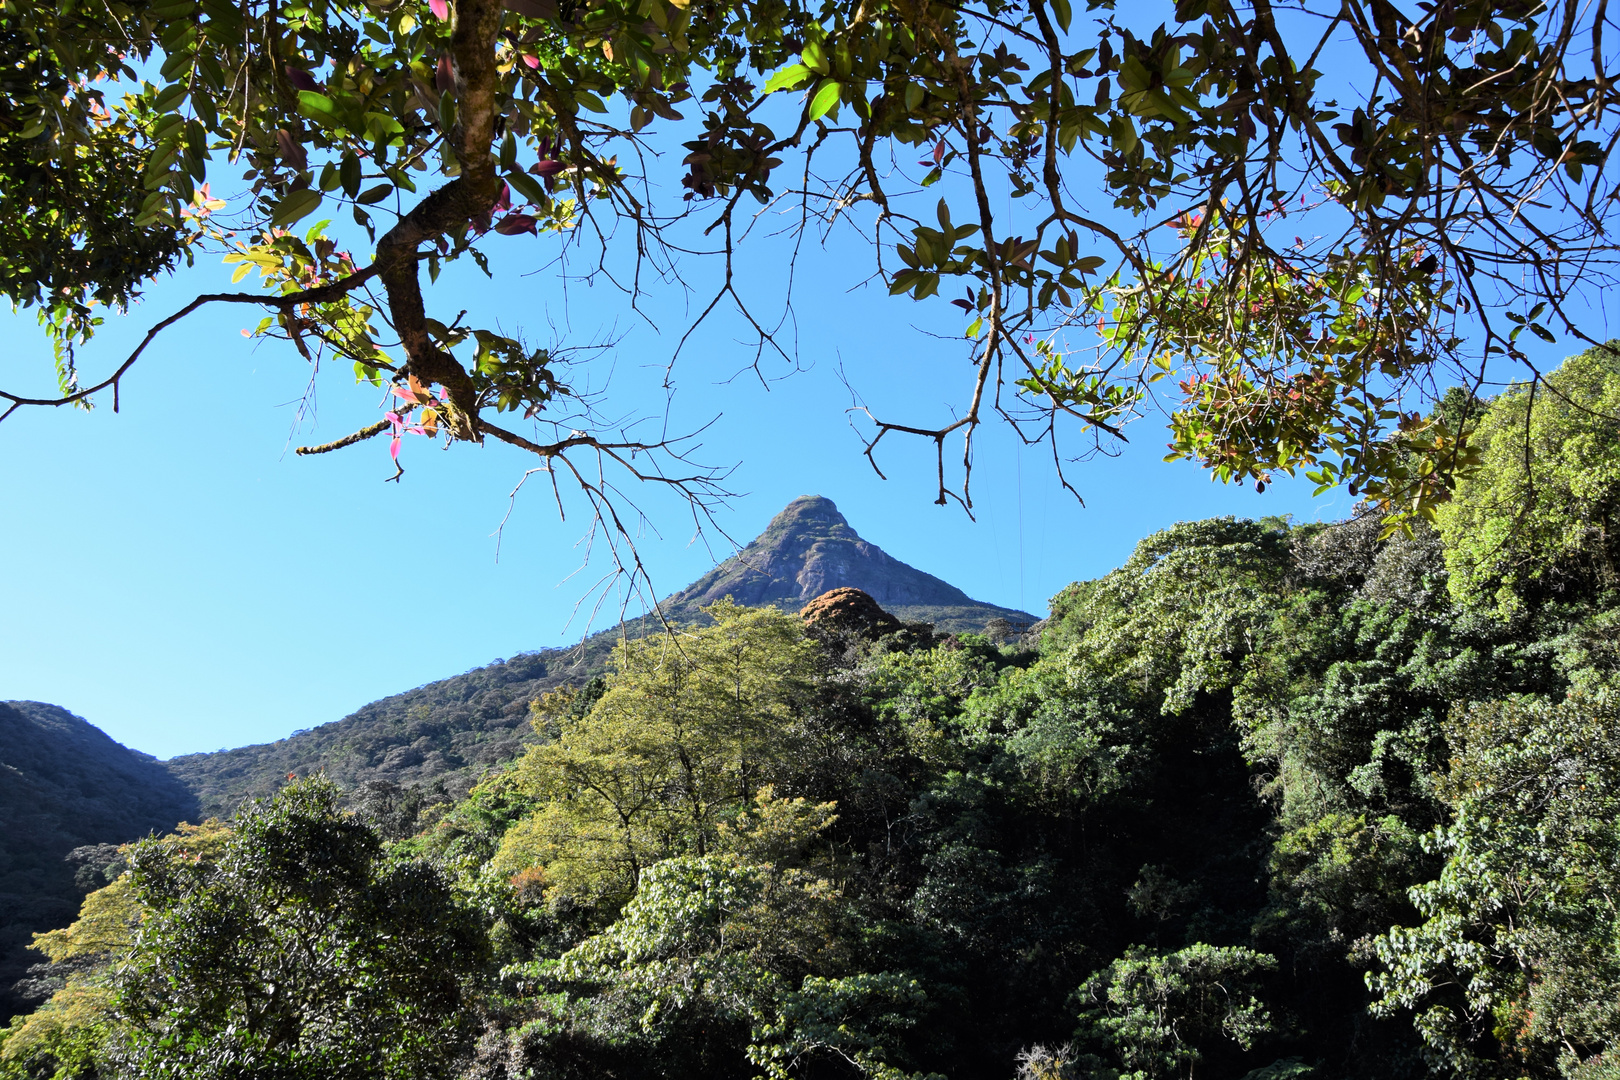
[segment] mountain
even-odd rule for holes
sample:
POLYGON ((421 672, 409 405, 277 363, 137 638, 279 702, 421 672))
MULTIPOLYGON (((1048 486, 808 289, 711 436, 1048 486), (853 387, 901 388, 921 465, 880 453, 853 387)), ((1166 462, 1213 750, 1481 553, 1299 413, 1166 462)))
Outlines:
MULTIPOLYGON (((70 922, 84 893, 103 883, 99 873, 117 857, 111 846, 190 820, 229 815, 246 800, 273 793, 290 773, 324 772, 341 784, 401 802, 401 788, 427 799, 460 796, 491 768, 515 757, 536 737, 528 723, 528 702, 548 690, 583 683, 602 672, 622 632, 635 636, 657 630, 656 621, 645 618, 594 635, 576 647, 523 654, 373 702, 342 719, 270 743, 178 757, 162 763, 120 745, 84 720, 55 706, 23 701, 0 705, 0 818, 7 826, 0 851, 0 995, 39 957, 25 950, 30 933, 70 922)), ((859 536, 829 498, 806 496, 793 501, 742 551, 661 603, 668 619, 679 624, 702 620, 702 606, 727 596, 750 607, 772 604, 794 612, 829 590, 853 586, 871 595, 885 610, 907 622, 930 622, 941 632, 979 631, 997 619, 1028 626, 1034 615, 976 601, 949 583, 901 562, 859 536)), ((0 1014, 21 1002, 0 997, 0 1014)))
POLYGON ((1029 613, 975 601, 953 585, 893 558, 874 544, 860 538, 831 500, 818 495, 796 498, 772 520, 763 533, 734 556, 664 602, 666 616, 683 623, 698 618, 700 607, 727 596, 746 606, 774 605, 795 612, 816 597, 835 588, 852 587, 868 593, 880 606, 903 621, 932 623, 939 632, 981 631, 998 617, 1025 628, 1037 620, 1029 613))
MULTIPOLYGON (((450 795, 460 795, 492 766, 515 757, 533 736, 527 721, 527 702, 548 690, 581 683, 602 672, 622 629, 618 626, 592 636, 577 647, 524 654, 373 702, 341 720, 270 743, 171 759, 169 770, 199 797, 204 814, 228 815, 245 799, 272 793, 288 774, 321 770, 347 787, 377 781, 406 786, 442 784, 450 795)), ((978 602, 945 581, 907 565, 860 537, 829 498, 807 495, 793 501, 742 551, 661 603, 667 618, 679 624, 700 621, 702 606, 727 596, 747 606, 775 605, 794 612, 815 597, 837 587, 859 587, 901 620, 929 622, 942 632, 978 631, 997 618, 1026 626, 1036 620, 1029 613, 978 602)), ((657 624, 645 617, 621 628, 633 636, 653 630, 657 624)))
POLYGON ((85 893, 106 883, 103 869, 117 858, 110 846, 173 829, 181 820, 198 820, 198 799, 156 759, 125 747, 83 719, 57 706, 27 701, 0 702, 0 860, 0 1019, 27 1008, 27 988, 13 989, 28 967, 42 959, 27 949, 32 933, 68 924, 76 914, 85 893))

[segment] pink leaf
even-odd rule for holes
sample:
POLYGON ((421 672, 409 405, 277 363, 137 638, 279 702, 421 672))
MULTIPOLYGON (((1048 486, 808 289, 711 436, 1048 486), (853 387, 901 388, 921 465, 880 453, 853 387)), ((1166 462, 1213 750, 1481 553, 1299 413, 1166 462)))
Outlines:
POLYGON ((447 390, 441 386, 435 392, 436 395, 439 401, 444 402, 448 400, 447 390))
POLYGON ((394 386, 391 390, 392 396, 408 401, 417 401, 416 395, 410 390, 404 387, 394 386))
POLYGON ((429 6, 430 10, 435 17, 442 21, 448 21, 449 17, 449 10, 447 0, 429 0, 429 6))
POLYGON ((538 69, 540 62, 538 56, 523 54, 522 59, 525 65, 532 69, 538 69))
POLYGON ((390 454, 396 462, 399 455, 402 439, 397 435, 391 439, 390 454))
POLYGON ((502 186, 492 209, 496 211, 506 211, 511 209, 510 192, 509 184, 503 182, 502 186))
POLYGON ((390 411, 385 414, 386 419, 391 423, 395 425, 399 425, 403 423, 402 418, 399 413, 390 411))
POLYGON ((422 435, 426 434, 426 429, 420 426, 412 425, 404 428, 404 431, 411 434, 422 435))

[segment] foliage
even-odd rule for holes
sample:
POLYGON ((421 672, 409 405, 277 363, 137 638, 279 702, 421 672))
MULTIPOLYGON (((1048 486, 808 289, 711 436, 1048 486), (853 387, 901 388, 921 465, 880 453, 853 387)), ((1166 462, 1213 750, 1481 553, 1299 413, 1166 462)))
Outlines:
POLYGON ((117 875, 120 845, 153 832, 169 832, 181 821, 201 819, 197 801, 158 761, 118 744, 83 719, 56 707, 32 702, 0 703, 0 819, 6 826, 0 833, 0 1021, 30 1009, 56 988, 57 976, 25 975, 38 956, 27 951, 32 935, 70 924, 83 899, 117 875))
POLYGON ((1438 524, 1446 540, 1450 588, 1461 603, 1491 597, 1505 615, 1525 605, 1577 597, 1620 587, 1620 521, 1615 520, 1620 508, 1620 348, 1604 345, 1574 356, 1540 382, 1515 386, 1493 402, 1477 435, 1485 451, 1480 475, 1459 486, 1456 498, 1439 513, 1438 524))
MULTIPOLYGON (((959 416, 937 426, 873 416, 869 452, 891 431, 931 437, 940 452, 939 502, 971 495, 944 477, 944 441, 1000 413, 1032 438, 1057 438, 1060 420, 1102 441, 1155 403, 1172 406, 1173 456, 1197 459, 1226 481, 1263 483, 1277 470, 1368 493, 1396 520, 1424 519, 1476 464, 1471 415, 1423 414, 1436 371, 1526 359, 1519 335, 1582 337, 1564 304, 1576 289, 1602 286, 1614 253, 1603 186, 1616 109, 1605 93, 1601 13, 1466 1, 1408 16, 1377 0, 1308 5, 1298 21, 1217 0, 1157 4, 1122 24, 1109 0, 1092 0, 1079 20, 1069 0, 812 5, 793 0, 510 0, 415 0, 378 7, 356 0, 61 2, 45 20, 8 0, 4 139, 9 170, 0 215, 13 235, 0 288, 16 303, 41 304, 63 350, 94 332, 90 301, 123 306, 143 281, 203 247, 263 288, 198 298, 266 309, 258 333, 287 339, 310 363, 337 359, 365 382, 391 382, 397 407, 321 453, 387 433, 396 462, 406 436, 511 443, 572 477, 604 526, 628 539, 609 485, 576 458, 673 485, 702 509, 720 492, 717 470, 644 468, 639 458, 684 459, 687 444, 617 436, 576 389, 565 353, 498 330, 433 316, 424 287, 463 257, 488 271, 487 245, 585 246, 599 271, 617 270, 611 248, 672 273, 686 216, 719 238, 730 300, 740 198, 797 200, 801 227, 854 214, 891 294, 951 296, 973 361, 959 416), (1078 193, 1098 179, 1114 212, 1098 216, 1078 193), (104 191, 133 213, 85 216, 104 191), (655 162, 680 154, 680 186, 655 162), (376 248, 370 259, 353 254, 359 229, 376 248), (1159 397, 1156 383, 1170 376, 1182 392, 1159 397)), ((104 380, 81 386, 65 351, 57 398, 4 393, 11 406, 81 402, 125 379, 139 349, 104 380)), ((747 310, 764 351, 783 345, 747 310)))
MULTIPOLYGON (((10 1028, 0 1033, 0 1075, 10 1079, 50 1077, 54 1080, 96 1076, 106 1065, 116 1041, 114 993, 109 983, 110 967, 126 957, 145 915, 121 858, 111 882, 85 897, 78 919, 67 927, 34 935, 34 948, 49 959, 43 970, 57 985, 49 1000, 37 1010, 14 1020, 10 1028)), ((215 860, 229 839, 229 831, 215 820, 196 826, 182 823, 174 834, 151 841, 186 859, 215 860)), ((128 846, 117 851, 127 856, 128 846)))
POLYGON ((149 102, 108 103, 112 80, 135 77, 130 51, 132 39, 149 38, 138 59, 145 59, 160 5, 139 0, 110 7, 72 4, 39 8, 8 4, 0 8, 0 115, 0 187, 7 195, 0 221, 0 292, 17 304, 40 307, 40 320, 56 340, 58 385, 64 395, 78 390, 71 345, 100 322, 92 307, 126 308, 144 285, 187 255, 193 236, 153 222, 131 225, 142 208, 152 143, 165 117, 149 102))
POLYGON ((480 927, 442 872, 426 862, 384 859, 374 833, 340 814, 337 789, 327 781, 291 783, 273 799, 244 811, 216 860, 197 858, 162 842, 144 841, 130 851, 130 886, 146 917, 116 977, 116 1012, 124 1039, 116 1057, 118 1072, 132 1076, 416 1076, 441 1069, 456 1057, 462 1028, 463 976, 476 969, 482 952, 480 927))
POLYGON ((1441 1062, 1455 1071, 1517 1076, 1524 1070, 1576 1075, 1598 1063, 1620 1036, 1620 973, 1612 946, 1619 927, 1612 904, 1620 861, 1620 760, 1613 741, 1620 710, 1611 695, 1554 702, 1513 700, 1481 705, 1456 718, 1449 732, 1456 756, 1443 789, 1456 817, 1428 838, 1446 860, 1437 879, 1414 888, 1413 898, 1426 921, 1414 927, 1392 927, 1376 944, 1387 970, 1374 979, 1381 1009, 1416 1008, 1418 1026, 1441 1062))
MULTIPOLYGON (((713 605, 709 624, 622 644, 606 677, 535 700, 536 747, 457 801, 423 810, 394 787, 358 787, 345 814, 331 785, 301 781, 247 812, 201 859, 195 831, 137 847, 129 874, 87 902, 79 925, 40 941, 57 956, 89 948, 83 969, 62 972, 55 998, 0 1041, 3 1080, 176 1071, 450 1073, 468 1080, 801 1080, 1209 1078, 1213 1080, 1610 1076, 1620 1035, 1613 899, 1617 884, 1617 593, 1577 575, 1563 593, 1504 611, 1493 594, 1447 587, 1467 532, 1422 524, 1388 535, 1377 511, 1334 525, 1224 519, 1180 524, 1144 539, 1121 569, 1063 591, 1042 631, 1006 645, 872 617, 851 628, 817 628, 776 610, 713 605), (140 934, 115 966, 88 945, 119 926, 120 896, 141 900, 140 934)), ((116 850, 90 861, 119 869, 116 850)))
POLYGON ((1220 948, 1198 943, 1165 956, 1134 949, 1083 984, 1077 995, 1085 1006, 1081 1016, 1081 1039, 1111 1046, 1124 1070, 1117 1075, 1143 1080, 1166 1077, 1191 1077, 1215 1040, 1226 1039, 1246 1050, 1274 1029, 1271 1015, 1254 995, 1258 977, 1275 965, 1275 958, 1240 947, 1220 948))
POLYGON ((540 865, 554 894, 615 907, 627 900, 644 868, 675 854, 704 855, 715 842, 719 825, 780 772, 793 748, 793 713, 810 672, 812 648, 799 621, 774 609, 744 609, 723 601, 706 608, 715 625, 672 636, 625 642, 618 650, 604 692, 585 715, 559 723, 554 740, 530 749, 514 769, 517 782, 542 805, 508 834, 494 864, 508 874, 540 865))

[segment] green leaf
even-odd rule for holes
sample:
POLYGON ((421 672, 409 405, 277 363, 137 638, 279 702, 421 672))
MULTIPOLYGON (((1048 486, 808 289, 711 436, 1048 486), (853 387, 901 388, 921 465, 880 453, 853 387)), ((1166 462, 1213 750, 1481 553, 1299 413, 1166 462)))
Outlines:
POLYGON ((347 150, 344 155, 339 168, 341 182, 345 193, 352 197, 358 193, 362 177, 362 169, 359 157, 351 150, 347 150))
POLYGON ((825 50, 821 43, 817 41, 808 42, 801 54, 804 65, 822 76, 830 73, 830 68, 825 50))
POLYGON ((838 103, 842 85, 835 80, 824 80, 813 96, 808 109, 808 119, 813 120, 818 119, 827 113, 838 103))
POLYGON ((543 205, 549 200, 549 196, 542 185, 531 176, 523 172, 515 170, 506 174, 505 178, 511 187, 516 191, 529 203, 543 205))
POLYGON ((305 188, 291 193, 278 205, 270 220, 271 226, 285 226, 297 221, 314 211, 322 203, 322 194, 317 190, 305 188))
POLYGON ((811 71, 805 64, 794 64, 778 72, 767 83, 764 89, 766 95, 780 90, 796 88, 804 83, 811 75, 811 71))
POLYGON ((362 205, 369 205, 380 201, 388 196, 394 190, 391 184, 383 183, 369 189, 356 198, 356 202, 362 205))
POLYGON ((299 111, 305 116, 326 127, 337 127, 341 123, 335 103, 330 97, 315 91, 299 91, 299 111))
POLYGON ((1072 8, 1069 0, 1052 0, 1052 4, 1059 25, 1062 30, 1067 32, 1070 26, 1072 18, 1072 8))

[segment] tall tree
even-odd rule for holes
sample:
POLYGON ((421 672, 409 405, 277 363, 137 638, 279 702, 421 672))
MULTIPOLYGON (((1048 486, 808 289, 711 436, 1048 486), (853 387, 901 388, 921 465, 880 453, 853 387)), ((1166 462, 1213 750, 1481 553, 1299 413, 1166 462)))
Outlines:
POLYGON ((202 860, 160 840, 144 841, 130 851, 130 887, 145 913, 117 977, 114 1015, 123 1033, 117 1071, 140 1077, 416 1077, 441 1073, 465 1044, 464 977, 479 966, 486 942, 477 919, 459 900, 442 870, 423 861, 384 859, 377 835, 339 810, 336 786, 319 779, 294 783, 242 814, 217 860, 202 860))
POLYGON ((581 715, 540 702, 536 724, 555 740, 531 748, 513 769, 518 788, 540 800, 536 810, 507 833, 495 864, 509 874, 541 866, 549 887, 580 901, 603 902, 613 909, 630 897, 641 872, 659 860, 680 854, 705 855, 716 841, 720 827, 785 770, 802 724, 795 710, 805 699, 815 651, 800 619, 772 608, 747 610, 724 600, 705 609, 715 624, 679 634, 622 643, 603 694, 581 715))
POLYGON ((1057 440, 1070 423, 1101 440, 1155 402, 1172 408, 1172 450, 1240 483, 1296 470, 1377 498, 1390 513, 1428 515, 1471 462, 1472 415, 1424 414, 1421 405, 1449 380, 1479 386, 1491 360, 1528 361, 1519 334, 1584 338, 1571 297, 1608 280, 1615 253, 1607 153, 1617 129, 1601 6, 1460 2, 1404 8, 1389 0, 1307 1, 1282 13, 1269 1, 1177 0, 1115 20, 1111 0, 1091 0, 1078 20, 1070 0, 800 2, 796 0, 66 0, 49 8, 3 0, 0 27, 8 58, 0 90, 1 292, 37 307, 58 346, 59 395, 0 394, 7 406, 78 403, 119 387, 158 332, 207 302, 265 308, 259 333, 287 339, 311 363, 340 358, 367 380, 392 382, 398 403, 388 416, 312 453, 387 435, 510 442, 573 478, 604 515, 614 489, 594 463, 675 485, 701 505, 718 491, 719 474, 678 464, 686 444, 624 437, 584 409, 556 352, 434 312, 426 288, 448 261, 483 258, 492 235, 547 245, 621 242, 666 271, 682 243, 670 231, 691 214, 718 240, 730 301, 741 197, 798 202, 801 222, 855 220, 890 291, 922 300, 944 290, 961 312, 974 365, 951 421, 873 416, 868 455, 888 433, 921 434, 940 448, 939 499, 968 502, 973 432, 998 413, 1031 439, 1057 440), (163 321, 105 377, 80 379, 74 353, 99 321, 93 304, 123 307, 152 276, 207 250, 259 277, 262 290, 204 295, 163 321), (683 146, 682 205, 664 206, 647 151, 683 146), (358 258, 322 214, 343 210, 374 239, 374 256, 358 258), (963 437, 962 472, 946 475, 945 445, 963 437), (1154 396, 1164 377, 1180 379, 1180 395, 1154 396), (86 215, 92 202, 130 213, 86 215))

